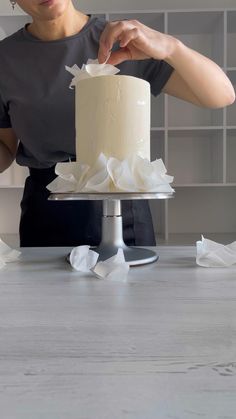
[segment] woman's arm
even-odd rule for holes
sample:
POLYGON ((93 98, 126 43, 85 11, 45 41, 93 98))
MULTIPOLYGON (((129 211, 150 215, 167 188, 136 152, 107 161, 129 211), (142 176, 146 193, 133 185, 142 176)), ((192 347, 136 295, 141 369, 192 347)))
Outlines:
POLYGON ((108 63, 116 65, 126 60, 140 60, 148 58, 152 58, 168 62, 175 69, 165 86, 163 91, 168 94, 190 102, 200 106, 212 108, 220 108, 232 104, 235 99, 235 94, 234 89, 229 79, 220 67, 211 60, 199 53, 189 48, 180 41, 172 36, 158 32, 150 28, 135 20, 129 21, 109 22, 106 26, 101 36, 98 58, 101 63, 107 59, 115 42, 119 41, 120 45, 120 49, 111 53, 108 63))
POLYGON ((14 132, 11 128, 1 128, 0 131, 0 173, 4 171, 11 165, 15 158, 18 145, 18 141, 16 136, 14 132))
POLYGON ((228 78, 220 67, 216 63, 195 51, 189 48, 179 41, 174 38, 174 45, 172 54, 166 58, 167 62, 172 65, 175 69, 170 78, 164 87, 163 91, 171 95, 176 96, 200 106, 212 108, 220 108, 232 104, 235 99, 235 93, 232 85, 228 78))

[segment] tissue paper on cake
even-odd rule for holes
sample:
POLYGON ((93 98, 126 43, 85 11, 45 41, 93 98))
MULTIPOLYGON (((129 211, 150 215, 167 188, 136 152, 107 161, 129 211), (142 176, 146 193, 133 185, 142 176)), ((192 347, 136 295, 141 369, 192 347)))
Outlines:
POLYGON ((137 155, 131 157, 126 160, 120 161, 115 158, 109 158, 107 164, 107 169, 110 177, 116 189, 128 192, 172 192, 174 191, 169 184, 169 183, 173 182, 173 177, 166 174, 166 169, 162 159, 159 159, 151 162, 147 159, 140 157, 137 155))
POLYGON ((107 159, 106 156, 101 153, 94 166, 90 168, 89 166, 78 162, 68 163, 57 163, 55 173, 59 176, 46 186, 48 190, 53 193, 67 193, 71 192, 78 193, 86 193, 97 192, 101 193, 112 192, 163 192, 167 193, 175 191, 169 184, 174 181, 172 176, 167 175, 165 166, 161 158, 152 162, 147 159, 142 158, 138 156, 133 156, 122 161, 111 157, 107 159))
POLYGON ((226 245, 221 244, 208 239, 205 239, 202 235, 201 241, 197 241, 196 246, 197 246, 197 250, 196 263, 201 266, 206 267, 228 267, 236 264, 236 241, 230 244, 226 245))
POLYGON ((120 70, 114 66, 105 62, 104 64, 99 64, 98 60, 96 59, 94 60, 90 59, 86 62, 88 63, 83 65, 80 69, 76 64, 71 67, 67 66, 65 66, 66 70, 71 73, 74 77, 71 82, 70 84, 70 88, 72 88, 81 80, 87 79, 87 78, 100 76, 107 75, 114 75, 120 72, 120 70))
POLYGON ((19 251, 12 249, 0 239, 0 269, 4 267, 6 264, 7 263, 16 261, 21 253, 19 251))
POLYGON ((53 193, 61 193, 74 192, 74 193, 91 191, 96 192, 105 192, 109 191, 110 187, 110 181, 108 173, 106 166, 107 160, 104 155, 101 154, 97 160, 94 166, 90 168, 89 166, 82 163, 77 162, 69 163, 59 163, 56 165, 55 172, 58 177, 53 180, 47 187, 48 190, 53 193))

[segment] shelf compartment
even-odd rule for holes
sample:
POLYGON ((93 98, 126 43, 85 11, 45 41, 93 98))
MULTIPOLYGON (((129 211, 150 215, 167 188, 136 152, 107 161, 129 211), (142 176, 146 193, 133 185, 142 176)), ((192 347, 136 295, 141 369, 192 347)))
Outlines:
POLYGON ((169 233, 172 234, 199 233, 199 240, 201 234, 207 237, 208 233, 223 233, 236 234, 236 219, 235 215, 236 199, 236 194, 232 189, 232 187, 218 188, 179 188, 176 192, 174 199, 169 200, 169 215, 168 219, 169 225, 169 233))
POLYGON ((159 239, 164 240, 165 238, 165 226, 166 222, 165 201, 163 200, 150 200, 149 203, 150 208, 152 216, 153 224, 156 237, 157 235, 157 239, 159 242, 159 239))
POLYGON ((17 16, 0 16, 0 40, 1 40, 8 36, 12 34, 23 27, 27 23, 31 21, 30 17, 25 15, 19 15, 17 16))
POLYGON ((226 156, 227 178, 227 182, 232 183, 236 183, 236 165, 235 161, 236 151, 236 129, 232 130, 228 129, 230 130, 227 130, 227 143, 226 148, 227 152, 226 153, 227 158, 226 156))
POLYGON ((119 20, 137 20, 153 29, 157 30, 160 32, 164 32, 165 28, 164 27, 164 13, 136 13, 128 12, 126 13, 113 13, 109 14, 109 19, 110 21, 119 20))
POLYGON ((12 185, 13 183, 13 175, 12 168, 10 167, 2 173, 0 175, 0 187, 7 187, 12 185))
MULTIPOLYGON (((234 103, 226 108, 227 122, 227 126, 236 126, 236 102, 234 102, 234 103)), ((233 85, 235 90, 236 90, 236 69, 234 72, 234 70, 232 71, 228 71, 227 74, 233 85)))
POLYGON ((224 56, 223 52, 224 40, 224 13, 220 11, 213 11, 209 12, 203 11, 191 12, 168 13, 168 33, 171 34, 182 41, 183 43, 213 60, 223 68, 224 62, 224 56))
MULTIPOLYGON (((93 13, 92 16, 95 17, 106 19, 106 14, 104 13, 93 13)), ((80 6, 79 4, 75 5, 78 7, 76 7, 79 11, 80 9, 81 11, 80 6)))
POLYGON ((174 176, 174 183, 179 184, 223 183, 223 130, 218 130, 212 131, 208 130, 190 131, 181 131, 172 131, 168 133, 168 172, 174 176))
POLYGON ((164 113, 164 95, 162 92, 161 94, 156 97, 155 98, 152 94, 151 97, 151 126, 156 127, 163 127, 165 122, 164 113))
POLYGON ((227 66, 230 67, 236 67, 236 47, 235 49, 236 41, 236 11, 228 11, 227 14, 227 66))
MULTIPOLYGON (((195 242, 201 240, 201 234, 199 233, 184 233, 186 234, 178 233, 173 233, 171 234, 170 234, 167 241, 165 242, 161 242, 162 245, 176 245, 189 246, 193 246, 197 243, 195 242)), ((206 238, 217 242, 226 245, 236 240, 236 232, 232 233, 212 233, 207 232, 206 238)))
POLYGON ((9 187, 23 187, 20 185, 24 185, 25 180, 29 173, 28 168, 20 166, 15 162, 7 169, 7 170, 0 174, 0 188, 9 187))
MULTIPOLYGON (((165 237, 165 202, 161 200, 150 200, 150 206, 152 214, 153 221, 155 232, 158 237, 165 237)), ((165 131, 151 131, 151 161, 161 158, 165 162, 165 131)))
POLYGON ((235 187, 236 185, 236 181, 235 183, 229 182, 231 183, 227 182, 226 183, 220 182, 222 183, 195 183, 187 184, 181 183, 176 184, 175 182, 174 187, 177 188, 188 188, 186 187, 197 188, 199 187, 204 188, 202 187, 206 188, 213 187, 211 188, 222 187, 235 187))
POLYGON ((209 126, 223 126, 223 109, 208 109, 199 107, 187 102, 174 97, 168 96, 168 123, 169 127, 176 127, 209 126))
POLYGON ((24 167, 19 165, 15 162, 14 162, 11 167, 12 172, 13 172, 12 176, 13 180, 12 186, 15 186, 24 185, 26 177, 29 175, 29 171, 27 167, 24 167))
POLYGON ((22 197, 22 189, 18 188, 14 189, 12 188, 10 189, 1 189, 1 205, 0 228, 0 236, 2 237, 3 234, 14 234, 19 231, 20 211, 20 204, 22 197))
POLYGON ((151 161, 161 158, 162 158, 163 161, 165 161, 165 142, 164 138, 165 136, 164 131, 151 131, 151 155, 151 161))
POLYGON ((172 126, 167 129, 170 131, 187 131, 191 130, 192 131, 207 130, 211 131, 211 130, 215 131, 217 129, 219 130, 224 128, 224 126, 222 125, 218 126, 181 126, 177 127, 177 126, 174 127, 172 126))

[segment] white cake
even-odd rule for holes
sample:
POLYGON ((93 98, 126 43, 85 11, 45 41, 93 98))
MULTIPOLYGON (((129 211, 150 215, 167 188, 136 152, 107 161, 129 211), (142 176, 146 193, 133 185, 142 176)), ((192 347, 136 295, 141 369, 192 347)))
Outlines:
POLYGON ((150 159, 150 84, 144 80, 130 76, 118 75, 110 75, 106 76, 99 76, 79 81, 76 86, 76 109, 75 113, 76 127, 76 159, 81 163, 87 164, 92 167, 102 152, 107 158, 114 157, 120 160, 126 159, 135 154, 141 157, 150 159))
POLYGON ((76 162, 63 162, 56 165, 57 178, 47 185, 48 190, 54 193, 87 193, 154 192, 174 192, 170 185, 173 180, 172 176, 167 175, 165 166, 161 158, 150 162, 150 84, 146 81, 130 76, 116 75, 117 69, 111 66, 90 62, 80 69, 76 65, 66 68, 74 77, 69 87, 76 87, 76 108, 75 112, 76 130, 76 162), (111 75, 93 75, 110 71, 111 75))

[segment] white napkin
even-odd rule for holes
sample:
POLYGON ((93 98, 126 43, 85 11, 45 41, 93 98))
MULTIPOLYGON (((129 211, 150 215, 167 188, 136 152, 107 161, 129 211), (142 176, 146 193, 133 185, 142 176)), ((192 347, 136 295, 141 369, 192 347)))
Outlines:
POLYGON ((123 250, 119 249, 116 255, 102 262, 97 262, 99 255, 94 250, 90 250, 89 246, 78 246, 72 250, 69 259, 72 267, 76 270, 82 272, 90 272, 100 279, 114 280, 118 281, 125 281, 129 270, 129 265, 125 261, 123 250))
POLYGON ((70 87, 71 88, 72 88, 77 85, 77 84, 80 80, 87 79, 87 78, 100 76, 107 75, 114 75, 121 71, 120 70, 114 66, 106 63, 100 64, 99 63, 97 59, 95 60, 89 59, 86 64, 84 64, 80 69, 76 64, 71 67, 65 66, 66 70, 71 73, 74 77, 71 82, 70 87))
POLYGON ((197 249, 196 263, 201 266, 206 267, 227 267, 231 266, 236 263, 236 241, 230 244, 226 245, 221 244, 208 239, 205 239, 202 235, 202 239, 196 243, 197 249))
POLYGON ((166 174, 166 168, 161 158, 152 162, 137 155, 122 161, 112 157, 108 158, 101 152, 93 168, 78 162, 70 163, 58 163, 56 166, 56 174, 59 176, 46 187, 51 193, 82 192, 113 192, 114 190, 118 192, 122 191, 129 192, 172 192, 174 191, 170 185, 174 178, 166 174))
POLYGON ((120 248, 115 256, 112 257, 102 262, 98 262, 98 264, 92 270, 93 273, 99 278, 101 278, 114 281, 120 281, 124 282, 127 280, 127 276, 129 271, 129 265, 125 260, 123 250, 120 248))
POLYGON ((21 252, 12 249, 0 239, 0 269, 4 267, 6 264, 7 263, 16 261, 21 253, 21 252))
POLYGON ((96 264, 97 260, 99 256, 95 251, 90 250, 89 246, 83 245, 85 246, 78 246, 73 249, 70 254, 70 258, 69 258, 71 265, 75 270, 83 272, 90 272, 90 271, 96 264))

